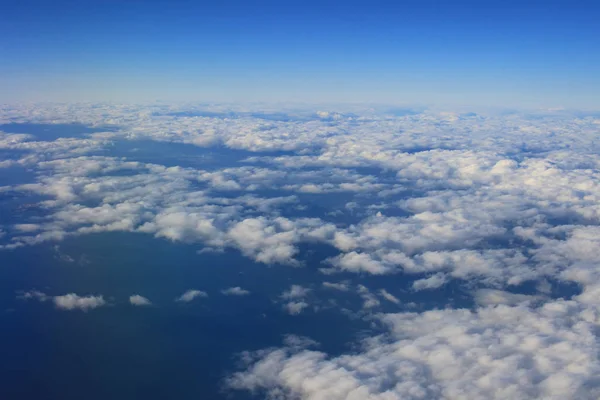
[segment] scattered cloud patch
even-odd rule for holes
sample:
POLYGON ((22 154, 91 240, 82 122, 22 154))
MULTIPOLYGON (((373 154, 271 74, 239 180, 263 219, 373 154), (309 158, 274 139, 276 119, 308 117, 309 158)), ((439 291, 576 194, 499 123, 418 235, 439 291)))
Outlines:
POLYGON ((79 310, 86 311, 100 307, 104 306, 107 304, 103 297, 104 296, 80 296, 76 294, 72 293, 64 295, 60 296, 56 296, 52 299, 56 307, 57 308, 63 310, 79 310))
POLYGON ((400 300, 396 297, 384 289, 380 289, 379 294, 386 300, 395 304, 400 304, 400 300))
POLYGON ((188 303, 194 300, 194 299, 204 297, 209 297, 207 293, 203 291, 190 289, 182 294, 182 295, 176 298, 176 301, 179 302, 188 303))
POLYGON ((286 312, 291 315, 297 315, 299 314, 310 305, 304 301, 291 301, 287 303, 283 305, 283 307, 286 312))
POLYGON ((230 295, 235 296, 242 296, 249 295, 251 292, 242 288, 238 286, 236 287, 231 287, 227 289, 222 290, 221 292, 222 294, 230 296, 230 295))
POLYGON ((130 296, 129 301, 131 305, 136 306, 148 306, 152 305, 152 302, 147 298, 137 294, 135 295, 130 296))
POLYGON ((323 282, 322 285, 324 288, 336 290, 344 292, 346 292, 350 290, 350 285, 346 282, 340 282, 336 283, 330 282, 323 282))
POLYGON ((281 294, 281 298, 286 300, 302 298, 308 295, 311 291, 311 289, 303 287, 300 285, 293 284, 287 291, 285 291, 281 294))
POLYGON ((73 310, 80 310, 86 312, 90 310, 104 306, 108 304, 101 295, 97 296, 90 295, 88 296, 80 296, 74 293, 56 296, 51 296, 39 291, 34 290, 32 291, 18 293, 17 298, 23 300, 36 300, 42 302, 51 301, 57 309, 70 311, 73 310))

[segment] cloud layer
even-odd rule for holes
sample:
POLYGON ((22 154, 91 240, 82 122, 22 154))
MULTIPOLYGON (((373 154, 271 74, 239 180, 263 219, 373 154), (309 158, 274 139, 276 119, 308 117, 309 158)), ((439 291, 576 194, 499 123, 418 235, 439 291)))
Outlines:
MULTIPOLYGON (((306 339, 286 341, 282 346, 245 354, 246 367, 228 380, 229 387, 263 393, 278 399, 516 399, 598 399, 598 313, 600 286, 600 146, 597 140, 600 123, 596 117, 560 111, 499 114, 428 111, 397 117, 369 109, 304 112, 301 118, 266 118, 247 110, 208 109, 205 113, 188 113, 184 106, 49 106, 8 106, 0 110, 0 122, 80 122, 94 126, 119 125, 115 128, 84 137, 39 141, 32 135, 0 133, 0 150, 11 155, 0 166, 5 171, 31 171, 26 180, 0 186, 0 197, 21 199, 29 205, 10 211, 17 221, 0 225, 0 248, 7 250, 56 243, 74 236, 106 232, 129 232, 197 246, 200 251, 236 251, 257 263, 314 268, 323 280, 309 287, 290 282, 278 291, 273 300, 282 312, 304 316, 323 305, 318 295, 354 296, 360 303, 352 316, 384 328, 379 333, 357 342, 357 352, 336 356, 306 348, 315 344, 306 339), (441 298, 438 309, 406 313, 405 299, 441 298), (378 288, 360 280, 366 277, 397 279, 410 282, 405 288, 378 288), (160 143, 162 157, 145 155, 144 143, 160 143), (470 305, 452 308, 455 292, 469 298, 470 305), (169 155, 169 146, 180 146, 169 155), (564 291, 565 284, 578 290, 564 291)), ((63 310, 90 310, 107 304, 102 296, 51 296, 35 291, 23 293, 21 298, 48 301, 63 310)), ((208 294, 192 288, 175 299, 188 303, 208 294)), ((248 291, 237 286, 222 290, 223 295, 248 295, 248 291)), ((133 294, 130 304, 150 305, 149 299, 133 294)))

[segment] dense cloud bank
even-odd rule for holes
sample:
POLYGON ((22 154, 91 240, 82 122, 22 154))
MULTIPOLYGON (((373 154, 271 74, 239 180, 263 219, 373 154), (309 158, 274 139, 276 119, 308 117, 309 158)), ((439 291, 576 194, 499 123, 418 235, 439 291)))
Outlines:
MULTIPOLYGON (((432 111, 398 117, 371 109, 330 112, 288 110, 274 118, 273 114, 214 108, 202 113, 185 107, 85 105, 2 107, 0 122, 83 123, 100 130, 83 137, 41 141, 35 135, 0 133, 0 151, 11 155, 0 163, 2 170, 33 172, 33 179, 0 187, 1 198, 29 197, 38 214, 15 213, 21 220, 1 226, 0 245, 4 251, 96 232, 127 231, 200 246, 203 251, 237 250, 257 263, 306 266, 300 250, 303 245, 324 245, 333 251, 317 266, 323 275, 322 291, 353 292, 363 301, 360 316, 384 325, 387 333, 363 341, 359 352, 335 357, 294 344, 245 354, 247 369, 230 377, 228 387, 266 393, 273 398, 336 399, 522 398, 587 399, 598 398, 598 294, 600 290, 600 184, 598 135, 600 120, 562 112, 548 112, 475 115, 432 111), (413 278, 412 292, 435 291, 457 282, 473 297, 474 308, 384 314, 379 311, 384 303, 401 307, 401 300, 393 293, 335 279, 337 274, 405 275, 413 278), (146 143, 191 147, 203 157, 177 156, 149 160, 142 157, 146 143), (564 283, 579 286, 580 293, 571 297, 559 289, 564 283)), ((315 295, 309 288, 293 285, 279 296, 282 310, 294 316, 310 309, 315 295)), ((66 309, 88 309, 105 304, 103 298, 53 297, 32 293, 28 295, 66 309)), ((192 289, 176 299, 187 303, 207 293, 192 289)), ((137 294, 130 299, 132 305, 151 305, 149 300, 137 294)), ((225 295, 249 295, 243 288, 223 289, 225 295)))

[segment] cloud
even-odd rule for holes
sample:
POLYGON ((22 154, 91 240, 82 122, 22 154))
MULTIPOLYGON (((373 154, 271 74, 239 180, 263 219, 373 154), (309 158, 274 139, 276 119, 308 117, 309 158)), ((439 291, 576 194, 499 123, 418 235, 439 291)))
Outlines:
POLYGON ((286 312, 291 315, 296 315, 300 314, 303 310, 309 306, 309 304, 304 301, 292 301, 287 303, 286 302, 283 307, 286 312))
POLYGON ((56 296, 52 299, 56 307, 57 308, 63 310, 79 310, 86 311, 100 307, 104 306, 107 304, 103 297, 104 296, 80 296, 76 294, 72 293, 64 295, 60 296, 56 296))
POLYGON ((350 285, 346 282, 333 283, 331 282, 323 282, 322 285, 325 288, 341 291, 346 292, 350 290, 350 285))
POLYGON ((201 297, 208 297, 208 295, 206 292, 198 290, 192 290, 192 289, 185 292, 175 300, 178 302, 182 302, 187 303, 192 301, 196 298, 201 297))
POLYGON ((446 284, 448 280, 447 276, 443 273, 437 273, 429 277, 417 280, 413 282, 412 287, 415 291, 418 291, 430 289, 436 289, 446 284))
POLYGON ((22 292, 18 292, 17 298, 23 300, 35 299, 41 302, 45 302, 53 297, 49 296, 42 292, 35 290, 31 290, 33 291, 22 292))
POLYGON ((517 305, 521 303, 540 301, 538 300, 542 299, 538 296, 510 293, 505 291, 490 289, 480 289, 475 292, 475 300, 478 305, 484 306, 504 304, 507 305, 517 305))
POLYGON ((600 364, 595 356, 598 346, 595 334, 599 321, 596 311, 582 307, 573 301, 557 300, 536 308, 501 305, 473 310, 452 309, 413 313, 386 314, 379 317, 391 329, 388 335, 370 338, 362 343, 362 350, 356 353, 330 357, 325 353, 291 346, 245 354, 246 369, 231 376, 226 382, 230 388, 264 392, 274 398, 304 399, 325 398, 333 400, 370 399, 417 399, 434 398, 457 399, 504 399, 508 398, 531 399, 597 398, 600 393, 600 385, 596 378, 600 364))
POLYGON ((380 301, 377 299, 375 295, 373 295, 367 287, 363 285, 357 285, 357 291, 360 296, 363 300, 363 309, 369 309, 380 306, 380 301))
POLYGON ((291 285, 289 289, 283 292, 280 296, 280 298, 286 301, 283 306, 283 308, 288 314, 293 315, 298 315, 305 309, 310 305, 306 302, 306 297, 312 290, 304 287, 300 285, 295 284, 291 285))
POLYGON ((395 304, 400 304, 400 300, 396 297, 390 293, 386 290, 385 289, 381 289, 379 292, 382 297, 390 302, 394 303, 395 304))
POLYGON ((238 286, 236 287, 231 287, 227 289, 222 290, 221 293, 225 295, 242 296, 249 295, 251 292, 242 288, 238 286))
POLYGON ((290 286, 288 290, 283 292, 280 297, 287 300, 294 299, 302 298, 308 295, 311 291, 311 289, 303 287, 300 285, 295 284, 290 286))
MULTIPOLYGON (((239 388, 268 391, 274 398, 463 398, 597 398, 597 309, 599 304, 600 170, 597 117, 563 112, 500 115, 429 110, 413 115, 394 116, 368 109, 322 113, 319 119, 311 109, 295 120, 262 112, 214 107, 202 116, 184 116, 185 106, 20 105, 1 108, 0 120, 67 123, 76 120, 93 126, 120 125, 119 129, 90 136, 39 142, 32 136, 0 133, 0 150, 9 156, 0 168, 24 168, 32 172, 16 183, 0 187, 1 196, 22 198, 30 211, 15 210, 15 222, 1 226, 0 249, 10 249, 99 232, 125 232, 152 235, 159 239, 182 242, 217 251, 237 251, 255 262, 298 267, 320 265, 322 274, 354 274, 355 284, 324 282, 322 288, 343 291, 355 290, 362 301, 362 310, 353 316, 385 321, 390 331, 360 343, 351 354, 332 356, 289 343, 282 348, 263 350, 234 381, 239 388), (439 289, 449 283, 473 295, 474 309, 451 309, 378 315, 381 298, 396 303, 398 299, 385 290, 370 290, 364 276, 398 274, 412 283, 413 292, 429 289, 434 300, 439 289), (135 140, 204 147, 202 163, 192 157, 162 158, 151 164, 132 151, 125 159, 114 144, 135 140), (564 283, 579 287, 569 300, 552 300, 564 283), (522 285, 531 289, 530 295, 516 293, 522 285)), ((287 313, 301 313, 316 301, 307 287, 292 287, 276 300, 287 313)), ((100 296, 66 297, 63 303, 90 310, 100 296)), ((54 303, 54 297, 35 291, 19 294, 22 299, 54 303)), ((206 293, 192 290, 178 299, 190 301, 206 293)), ((444 308, 456 299, 443 298, 444 308)))
POLYGON ((148 306, 152 305, 151 301, 147 298, 137 294, 135 295, 130 296, 129 300, 130 304, 131 304, 135 306, 148 306))
POLYGON ((32 290, 34 291, 20 292, 17 296, 17 298, 23 300, 31 300, 29 299, 37 300, 41 302, 51 301, 57 309, 70 311, 73 310, 81 310, 85 312, 99 307, 106 306, 107 303, 102 296, 80 296, 74 293, 56 296, 50 296, 40 291, 32 290))

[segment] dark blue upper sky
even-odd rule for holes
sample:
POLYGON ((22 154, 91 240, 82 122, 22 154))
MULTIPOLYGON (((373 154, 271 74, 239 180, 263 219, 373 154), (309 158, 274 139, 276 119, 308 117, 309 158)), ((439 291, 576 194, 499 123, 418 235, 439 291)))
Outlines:
POLYGON ((599 108, 596 94, 600 88, 600 3, 592 1, 229 1, 214 2, 194 1, 27 1, 4 0, 0 2, 0 100, 172 100, 378 102, 429 104, 472 104, 599 108))

